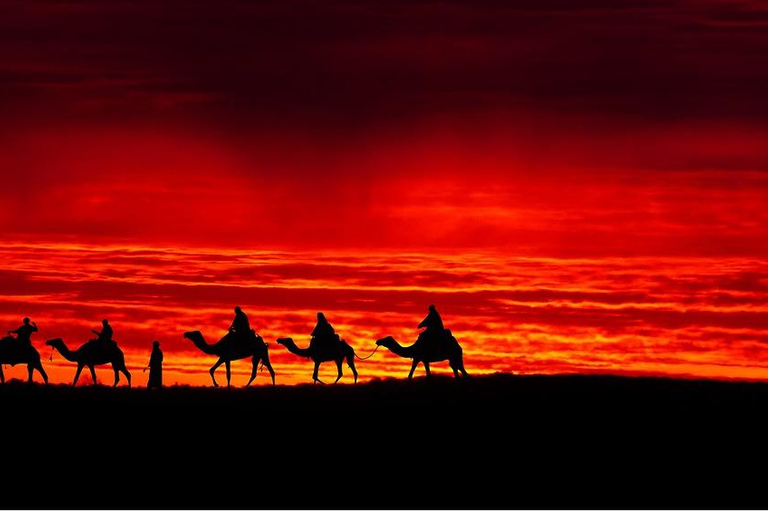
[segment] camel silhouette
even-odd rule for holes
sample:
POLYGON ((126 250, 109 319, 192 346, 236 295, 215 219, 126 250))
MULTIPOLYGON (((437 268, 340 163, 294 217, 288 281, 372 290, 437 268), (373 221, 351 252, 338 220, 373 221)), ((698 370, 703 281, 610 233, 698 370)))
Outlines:
POLYGON ((430 377, 430 372, 429 363, 448 360, 456 378, 459 379, 459 371, 465 377, 469 376, 464 368, 463 359, 463 352, 458 342, 455 337, 449 334, 445 343, 441 343, 436 347, 428 341, 420 340, 409 346, 401 346, 391 335, 375 341, 378 346, 383 346, 400 357, 409 358, 413 360, 412 366, 408 376, 408 380, 412 379, 413 374, 419 362, 423 362, 427 377, 430 377))
POLYGON ((28 380, 31 384, 33 380, 33 373, 36 368, 43 378, 45 383, 48 384, 48 377, 42 365, 39 353, 31 344, 22 343, 12 336, 7 336, 0 339, 0 383, 4 383, 5 379, 2 367, 3 364, 9 364, 14 367, 17 364, 26 364, 28 371, 28 380))
POLYGON ((289 352, 301 357, 310 358, 314 361, 313 383, 322 382, 317 376, 321 362, 332 361, 336 363, 338 374, 334 383, 338 382, 342 376, 342 364, 345 358, 354 375, 354 381, 356 384, 358 375, 354 363, 355 352, 353 348, 343 340, 335 343, 333 342, 321 344, 311 342, 308 348, 299 348, 295 343, 291 337, 279 338, 276 341, 287 348, 289 352))
POLYGON ((112 341, 107 342, 95 340, 91 340, 83 344, 76 351, 71 351, 60 337, 46 341, 46 344, 58 350, 63 357, 69 361, 77 363, 77 369, 72 386, 76 385, 82 370, 87 366, 90 371, 94 385, 97 384, 97 380, 94 366, 98 365, 111 364, 114 372, 115 378, 113 387, 118 385, 120 371, 124 374, 128 382, 128 386, 131 387, 131 374, 126 368, 124 355, 121 349, 112 341))
POLYGON ((252 357, 252 373, 246 386, 250 385, 256 377, 258 365, 260 361, 266 366, 271 376, 273 385, 275 385, 275 373, 269 360, 268 347, 262 338, 251 331, 251 337, 246 340, 238 339, 234 333, 228 333, 215 344, 208 344, 200 331, 191 331, 184 334, 184 338, 188 339, 199 349, 205 353, 215 355, 219 357, 217 361, 209 370, 214 386, 219 387, 214 374, 215 370, 222 364, 226 366, 227 387, 230 387, 231 373, 230 363, 234 360, 252 357))

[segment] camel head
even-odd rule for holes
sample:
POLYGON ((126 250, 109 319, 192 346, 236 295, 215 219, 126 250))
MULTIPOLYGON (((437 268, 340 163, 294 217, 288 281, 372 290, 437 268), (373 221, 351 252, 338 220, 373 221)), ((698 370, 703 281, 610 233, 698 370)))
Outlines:
POLYGON ((61 346, 64 343, 62 338, 55 338, 53 339, 47 340, 44 345, 55 347, 61 346))
POLYGON ((191 341, 201 340, 202 339, 202 335, 200 331, 191 331, 183 333, 183 338, 187 339, 191 341))
POLYGON ((376 345, 379 346, 389 346, 396 343, 396 340, 391 336, 387 336, 385 337, 380 339, 376 341, 376 345))
POLYGON ((293 339, 289 337, 285 337, 287 338, 277 338, 276 341, 279 344, 285 346, 289 344, 294 344, 293 339))

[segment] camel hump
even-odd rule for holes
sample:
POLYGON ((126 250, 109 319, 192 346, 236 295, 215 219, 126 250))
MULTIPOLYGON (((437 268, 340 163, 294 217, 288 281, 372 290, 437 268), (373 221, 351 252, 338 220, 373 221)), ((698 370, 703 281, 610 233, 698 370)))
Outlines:
POLYGON ((0 339, 0 351, 5 364, 9 364, 14 365, 20 362, 28 362, 38 357, 38 352, 31 344, 11 336, 7 336, 0 339))
POLYGON ((31 343, 26 343, 25 341, 21 340, 16 337, 8 335, 0 339, 0 343, 4 346, 8 347, 15 348, 31 347, 31 343))
POLYGON ((341 337, 337 334, 334 335, 334 336, 330 338, 330 346, 335 346, 338 351, 340 346, 342 350, 348 347, 352 348, 351 347, 346 341, 345 339, 341 337))
POLYGON ((92 339, 85 343, 88 349, 89 350, 99 354, 110 354, 116 350, 119 350, 118 346, 116 341, 112 340, 104 341, 96 339, 92 339))
POLYGON ((445 339, 450 343, 455 343, 456 345, 460 345, 457 339, 448 328, 445 331, 445 339))

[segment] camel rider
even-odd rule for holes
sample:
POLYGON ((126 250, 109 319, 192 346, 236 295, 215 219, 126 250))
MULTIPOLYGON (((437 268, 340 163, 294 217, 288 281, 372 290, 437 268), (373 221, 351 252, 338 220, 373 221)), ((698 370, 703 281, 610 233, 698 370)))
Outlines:
POLYGON ((23 325, 16 329, 17 330, 7 331, 8 334, 16 334, 18 342, 28 345, 31 345, 31 336, 33 332, 37 332, 38 328, 35 322, 30 323, 30 319, 26 316, 23 320, 23 325))
POLYGON ((112 327, 109 324, 107 319, 102 319, 102 330, 100 331, 92 330, 93 333, 97 335, 96 341, 106 343, 112 341, 113 331, 112 327))
POLYGON ((323 346, 338 338, 333 327, 328 321, 322 312, 317 312, 317 323, 311 334, 312 338, 312 341, 319 341, 323 346))
POLYGON ((231 325, 228 332, 235 333, 239 338, 246 339, 251 331, 249 320, 246 314, 242 310, 238 305, 234 309, 235 315, 231 325))
POLYGON ((418 328, 425 328, 425 330, 420 333, 419 338, 423 336, 427 339, 437 340, 441 340, 444 334, 445 329, 440 315, 437 311, 435 305, 430 305, 428 315, 418 324, 418 328))

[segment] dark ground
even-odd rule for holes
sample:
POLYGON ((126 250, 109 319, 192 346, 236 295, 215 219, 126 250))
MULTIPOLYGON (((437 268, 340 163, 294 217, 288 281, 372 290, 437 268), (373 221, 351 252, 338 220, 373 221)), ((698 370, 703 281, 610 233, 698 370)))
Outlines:
POLYGON ((142 389, 26 385, 16 382, 0 386, 2 413, 2 508, 473 508, 767 508, 768 384, 581 376, 496 376, 465 381, 382 381, 362 385, 310 386, 241 389, 171 388, 153 392, 142 389))

